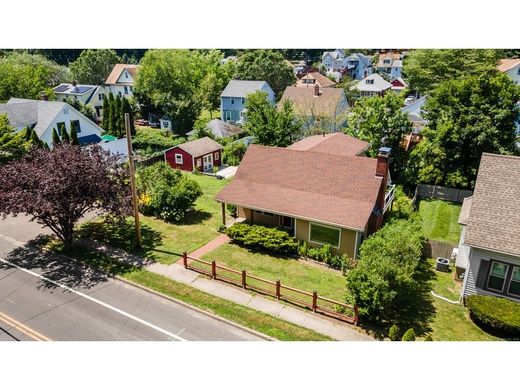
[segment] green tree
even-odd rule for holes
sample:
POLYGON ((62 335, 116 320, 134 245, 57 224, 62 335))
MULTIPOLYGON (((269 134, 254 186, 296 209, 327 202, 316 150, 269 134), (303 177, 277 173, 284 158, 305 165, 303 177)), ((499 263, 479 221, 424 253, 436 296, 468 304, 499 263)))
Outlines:
POLYGON ((412 50, 404 59, 403 73, 411 88, 417 91, 421 94, 427 94, 444 81, 449 80, 465 75, 485 74, 495 68, 501 55, 501 50, 481 49, 421 49, 417 50, 412 50))
POLYGON ((425 117, 428 121, 428 125, 422 132, 425 138, 411 153, 406 176, 417 178, 418 182, 442 185, 459 188, 473 188, 482 152, 512 155, 520 153, 516 145, 516 121, 519 115, 517 103, 520 98, 520 89, 505 75, 496 71, 484 75, 469 76, 444 82, 432 92, 424 107, 425 117))
POLYGON ((0 102, 6 101, 12 97, 31 99, 39 99, 42 92, 47 91, 51 88, 62 82, 68 81, 69 77, 69 72, 67 68, 56 64, 41 55, 32 55, 27 53, 11 52, 1 57, 0 55, 0 102))
POLYGON ((77 129, 74 121, 70 121, 71 132, 70 133, 70 141, 72 145, 79 145, 79 141, 77 131, 77 129))
POLYGON ((421 282, 418 277, 422 255, 424 239, 422 235, 421 225, 417 222, 404 220, 397 220, 388 224, 365 240, 360 248, 360 256, 357 267, 347 272, 347 286, 349 295, 354 302, 359 305, 360 315, 371 322, 398 321, 404 313, 413 311, 413 303, 417 296, 421 282))
POLYGON ((101 127, 106 131, 109 129, 109 125, 110 107, 110 101, 106 96, 103 100, 102 119, 101 127))
POLYGON ((124 97, 123 96, 122 103, 122 110, 123 130, 123 134, 126 134, 126 131, 124 119, 124 114, 129 112, 130 116, 130 130, 132 135, 136 135, 134 120, 134 116, 132 108, 130 104, 129 100, 124 97))
POLYGON ((113 115, 115 120, 114 124, 114 128, 113 135, 120 137, 124 134, 124 120, 122 112, 122 100, 120 96, 118 95, 115 100, 114 105, 114 115, 113 115))
POLYGON ((82 51, 79 57, 69 65, 72 77, 75 80, 79 83, 94 85, 103 85, 106 79, 112 70, 115 64, 119 62, 120 58, 114 50, 108 49, 87 49, 82 51))
POLYGON ((106 129, 105 130, 110 134, 115 135, 116 133, 116 125, 117 117, 116 104, 116 100, 113 95, 111 91, 109 94, 109 108, 110 106, 108 113, 108 125, 106 129))
POLYGON ((303 123, 294 114, 291 100, 285 100, 279 110, 268 100, 266 92, 258 91, 248 95, 245 106, 247 113, 247 120, 244 127, 248 133, 254 137, 255 142, 263 145, 284 147, 290 145, 297 139, 303 123))
POLYGON ((218 77, 221 65, 219 61, 221 57, 218 51, 207 51, 172 49, 163 49, 159 50, 149 50, 142 59, 140 69, 136 79, 134 93, 142 109, 141 113, 144 118, 148 112, 172 118, 174 131, 180 134, 184 134, 192 129, 195 121, 204 107, 205 100, 213 105, 216 87, 212 87, 211 95, 202 90, 203 80, 211 81, 212 76, 206 76, 212 72, 218 77))
POLYGON ((282 54, 277 51, 260 49, 262 50, 249 50, 240 55, 236 67, 235 78, 241 80, 264 80, 268 83, 275 93, 279 100, 287 87, 293 84, 296 80, 292 67, 286 63, 282 54))
POLYGON ((373 157, 377 156, 380 147, 385 146, 391 148, 391 170, 399 175, 402 171, 404 167, 407 155, 400 145, 403 136, 411 132, 412 126, 408 119, 407 114, 401 111, 403 104, 403 99, 399 96, 390 92, 382 97, 376 96, 361 99, 357 100, 349 117, 348 126, 346 133, 370 143, 368 154, 373 157))
POLYGON ((57 131, 56 132, 56 128, 53 128, 52 133, 52 140, 53 146, 57 145, 61 143, 61 139, 60 138, 57 131))
POLYGON ((64 143, 70 143, 71 141, 71 139, 68 133, 65 125, 63 125, 62 124, 60 133, 61 135, 61 142, 64 143))
POLYGON ((22 131, 16 133, 14 128, 10 126, 8 118, 6 114, 0 114, 0 164, 19 158, 25 154, 27 150, 26 139, 25 140, 26 133, 22 131))

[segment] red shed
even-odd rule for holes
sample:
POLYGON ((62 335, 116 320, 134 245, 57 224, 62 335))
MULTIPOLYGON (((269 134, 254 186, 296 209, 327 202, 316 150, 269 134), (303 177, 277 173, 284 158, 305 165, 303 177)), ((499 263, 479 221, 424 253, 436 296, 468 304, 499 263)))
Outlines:
POLYGON ((209 137, 204 137, 199 139, 181 144, 169 149, 164 152, 165 159, 172 168, 176 168, 191 172, 195 170, 202 171, 211 171, 214 166, 221 166, 222 151, 223 147, 209 137))

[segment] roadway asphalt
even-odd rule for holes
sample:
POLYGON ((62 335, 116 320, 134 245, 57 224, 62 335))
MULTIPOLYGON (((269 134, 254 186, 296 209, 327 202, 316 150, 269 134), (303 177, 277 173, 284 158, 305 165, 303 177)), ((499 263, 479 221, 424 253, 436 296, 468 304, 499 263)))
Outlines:
POLYGON ((7 229, 0 220, 0 340, 49 340, 71 341, 94 340, 98 341, 135 340, 202 340, 206 341, 223 340, 262 340, 258 336, 205 314, 121 282, 109 279, 103 274, 75 263, 64 263, 63 259, 54 255, 41 253, 28 246, 20 246, 6 237, 7 233, 16 235, 15 240, 25 241, 32 235, 27 232, 41 232, 33 226, 24 228, 16 223, 17 230, 7 229))

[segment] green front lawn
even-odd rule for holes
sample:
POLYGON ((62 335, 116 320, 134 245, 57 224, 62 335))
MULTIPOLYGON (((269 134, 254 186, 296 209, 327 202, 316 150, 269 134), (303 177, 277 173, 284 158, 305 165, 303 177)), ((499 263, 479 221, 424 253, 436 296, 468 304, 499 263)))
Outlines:
POLYGON ((461 205, 439 200, 424 199, 419 202, 419 213, 422 219, 423 230, 426 238, 450 243, 456 245, 459 240, 461 232, 461 226, 457 223, 461 208, 461 205))
MULTIPOLYGON (((346 293, 345 278, 341 273, 310 262, 301 261, 291 258, 286 258, 264 253, 254 252, 231 243, 224 244, 202 257, 203 260, 214 260, 219 264, 232 268, 239 271, 244 270, 253 275, 273 281, 280 280, 282 284, 310 292, 315 290, 322 296, 344 302, 346 293)), ((274 289, 258 281, 259 287, 274 289)), ((256 283, 252 279, 250 283, 256 283)), ((201 264, 193 264, 199 266, 201 264)))
MULTIPOLYGON (((140 216, 143 241, 143 249, 139 254, 165 264, 171 264, 177 261, 184 251, 190 253, 218 236, 217 228, 221 223, 221 206, 212 198, 229 182, 225 180, 218 180, 214 177, 203 175, 188 174, 201 186, 203 194, 195 203, 194 209, 187 214, 183 221, 176 223, 168 223, 155 217, 140 216)), ((95 239, 123 249, 130 252, 136 253, 135 246, 135 236, 132 218, 128 218, 125 224, 120 225, 111 223, 107 223, 101 220, 84 224, 80 229, 80 236, 95 239)))
MULTIPOLYGON (((478 341, 499 340, 499 339, 486 333, 476 325, 473 322, 469 317, 468 309, 461 304, 452 304, 441 299, 433 297, 433 305, 435 309, 435 314, 429 323, 433 340, 442 341, 478 341)), ((448 273, 434 271, 435 276, 432 282, 432 290, 437 294, 451 300, 459 300, 461 283, 454 280, 453 270, 448 273)), ((434 266, 434 259, 428 260, 433 268, 434 266)))

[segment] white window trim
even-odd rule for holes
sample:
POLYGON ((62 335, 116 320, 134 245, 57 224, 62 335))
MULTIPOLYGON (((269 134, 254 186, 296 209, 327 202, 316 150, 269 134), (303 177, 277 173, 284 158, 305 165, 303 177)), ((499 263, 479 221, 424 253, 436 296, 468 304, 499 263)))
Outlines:
POLYGON ((178 153, 175 153, 175 163, 178 164, 183 165, 183 155, 178 153), (178 158, 180 158, 180 162, 178 162, 178 158))
POLYGON ((504 263, 499 261, 496 261, 492 260, 490 266, 489 273, 486 284, 486 289, 497 292, 502 293, 504 292, 504 288, 506 284, 507 280, 507 276, 509 271, 509 264, 504 263), (489 280, 491 276, 499 278, 498 276, 491 275, 492 271, 493 263, 503 264, 507 267, 506 270, 505 275, 503 279, 504 281, 503 285, 502 290, 499 290, 489 287, 489 280))
MULTIPOLYGON (((510 286, 513 280, 513 276, 515 271, 515 269, 520 269, 520 266, 511 266, 513 267, 511 275, 510 279, 509 277, 509 281, 507 284, 507 290, 504 292, 508 295, 510 295, 516 297, 520 297, 520 295, 519 294, 515 294, 510 292, 510 286)), ((520 281, 515 281, 516 283, 520 283, 520 281)))
POLYGON ((214 152, 214 160, 218 160, 220 156, 218 151, 214 152))
POLYGON ((322 224, 311 222, 309 222, 308 241, 312 243, 318 244, 324 246, 324 245, 328 245, 332 248, 339 249, 341 246, 341 228, 334 227, 329 225, 322 224), (325 243, 311 240, 311 231, 312 225, 320 226, 331 229, 336 230, 339 232, 338 242, 338 246, 333 246, 333 245, 329 243, 325 243))

